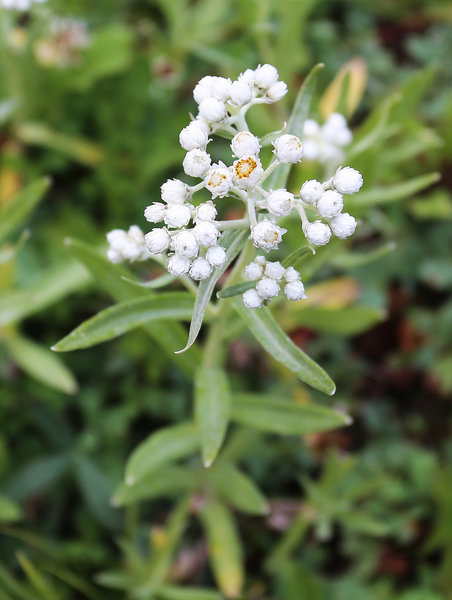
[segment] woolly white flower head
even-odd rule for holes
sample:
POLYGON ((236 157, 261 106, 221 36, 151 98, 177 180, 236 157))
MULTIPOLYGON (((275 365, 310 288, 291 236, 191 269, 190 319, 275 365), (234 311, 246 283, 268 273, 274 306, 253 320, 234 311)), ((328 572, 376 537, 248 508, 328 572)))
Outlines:
POLYGON ((302 144, 298 137, 290 134, 284 134, 276 139, 273 143, 275 157, 282 163, 296 163, 302 161, 303 151, 302 144))

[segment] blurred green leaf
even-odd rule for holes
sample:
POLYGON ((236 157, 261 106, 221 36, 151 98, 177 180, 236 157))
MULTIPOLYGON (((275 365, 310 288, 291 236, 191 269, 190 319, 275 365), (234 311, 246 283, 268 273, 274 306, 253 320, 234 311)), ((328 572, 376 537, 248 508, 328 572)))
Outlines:
POLYGON ((336 266, 343 269, 353 269, 364 266, 381 258, 394 251, 397 247, 396 242, 387 242, 372 250, 365 252, 353 251, 355 252, 348 251, 344 251, 332 257, 331 262, 336 266))
POLYGON ((59 600, 60 595, 49 583, 30 561, 25 554, 21 552, 17 552, 17 558, 29 581, 36 593, 38 598, 45 600, 59 600))
POLYGON ((158 588, 156 592, 156 598, 163 600, 221 600, 222 596, 216 591, 203 588, 171 586, 169 584, 158 588))
POLYGON ((0 494, 0 523, 7 523, 14 522, 20 520, 22 516, 22 512, 20 506, 2 494, 0 494))
POLYGON ((385 204, 408 198, 439 181, 441 175, 437 172, 419 176, 406 181, 382 188, 373 187, 373 189, 360 192, 356 197, 347 199, 347 209, 354 207, 366 207, 385 204))
POLYGON ((349 336, 358 334, 370 328, 384 319, 385 315, 383 311, 373 307, 355 306, 338 309, 317 307, 308 307, 297 310, 291 310, 289 314, 290 327, 299 326, 306 327, 314 330, 337 335, 349 336))
POLYGON ((218 292, 217 295, 218 298, 227 298, 232 297, 243 294, 246 291, 256 286, 256 281, 247 281, 232 285, 218 292))
POLYGON ((41 493, 49 487, 66 472, 69 464, 69 457, 65 454, 60 455, 56 455, 34 458, 23 467, 16 469, 15 474, 4 484, 4 491, 16 500, 21 501, 25 500, 34 494, 41 493))
POLYGON ((209 477, 221 498, 239 510, 250 514, 261 515, 269 514, 269 506, 267 501, 263 495, 251 479, 233 465, 233 464, 222 459, 218 461, 209 473, 209 477))
POLYGON ((308 569, 297 563, 293 562, 288 562, 281 565, 278 571, 278 587, 281 598, 294 599, 324 600, 326 597, 320 584, 308 569))
POLYGON ((35 592, 30 589, 10 574, 6 568, 0 562, 0 583, 3 587, 1 589, 8 593, 14 594, 11 598, 21 600, 37 600, 35 592))

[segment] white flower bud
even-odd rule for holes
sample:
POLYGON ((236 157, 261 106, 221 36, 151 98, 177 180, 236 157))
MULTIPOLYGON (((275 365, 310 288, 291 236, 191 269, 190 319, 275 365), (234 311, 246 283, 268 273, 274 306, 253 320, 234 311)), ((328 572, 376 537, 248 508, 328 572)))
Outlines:
POLYGON ((315 120, 311 119, 306 119, 303 126, 303 137, 311 137, 315 136, 319 133, 320 129, 319 125, 315 120))
POLYGON ((333 178, 333 186, 339 193, 344 194, 353 194, 359 191, 363 183, 363 178, 360 172, 354 168, 348 167, 343 168, 339 168, 333 178))
POLYGON ((210 276, 211 272, 212 272, 212 268, 208 261, 204 257, 199 257, 194 260, 192 264, 190 269, 189 274, 194 280, 201 280, 205 279, 210 276))
POLYGON ((335 236, 342 239, 345 239, 351 236, 355 231, 357 224, 355 218, 348 213, 342 213, 333 218, 330 223, 331 228, 335 236))
POLYGON ((198 82, 193 91, 193 96, 196 102, 199 104, 204 100, 212 96, 212 81, 213 77, 211 76, 204 77, 198 82))
POLYGON ((203 150, 195 148, 187 153, 183 161, 183 168, 185 173, 190 176, 195 177, 202 177, 210 167, 211 163, 211 158, 209 154, 203 150))
POLYGON ((172 245, 177 255, 186 258, 193 258, 198 255, 199 250, 199 246, 195 236, 192 231, 186 230, 182 230, 173 237, 172 241, 172 245))
POLYGON ((226 257, 226 253, 225 249, 221 246, 213 246, 209 247, 206 253, 206 258, 209 263, 214 267, 218 267, 225 263, 226 257))
POLYGON ((300 278, 300 273, 291 266, 286 269, 284 274, 284 278, 287 283, 297 282, 300 278))
POLYGON ((235 184, 242 189, 251 189, 257 184, 264 172, 262 165, 258 157, 254 156, 245 156, 233 162, 233 179, 235 184))
POLYGON ((181 130, 179 137, 179 141, 182 148, 188 151, 196 148, 205 149, 208 142, 208 134, 200 123, 196 120, 190 123, 190 124, 181 130))
POLYGON ((250 264, 246 266, 243 272, 244 275, 246 279, 251 281, 255 281, 259 279, 263 276, 263 267, 255 262, 251 262, 250 264))
POLYGON ((255 309, 260 308, 262 304, 262 300, 255 288, 253 288, 244 292, 242 297, 245 307, 249 309, 255 309))
POLYGON ((256 284, 256 290, 261 299, 269 299, 275 297, 279 294, 280 290, 278 283, 273 278, 264 277, 256 284))
POLYGON ((259 152, 261 147, 258 138, 248 131, 243 131, 235 135, 231 142, 231 147, 233 154, 237 157, 241 157, 253 155, 257 155, 259 152))
POLYGON ((225 101, 229 99, 230 95, 231 87, 232 83, 230 79, 222 77, 215 76, 211 78, 211 95, 216 99, 221 101, 225 101))
POLYGON ((316 221, 309 224, 304 231, 306 237, 309 243, 318 246, 322 246, 327 244, 330 239, 331 235, 331 231, 329 227, 325 224, 320 221, 316 221))
POLYGON ((266 97, 269 103, 277 102, 285 96, 288 91, 286 83, 281 81, 275 83, 267 90, 266 97))
POLYGON ((263 249, 267 251, 278 247, 278 245, 281 241, 283 235, 287 230, 280 227, 274 224, 269 220, 265 219, 256 224, 251 230, 250 238, 251 238, 255 246, 263 249))
POLYGON ((275 84, 278 78, 278 73, 277 69, 273 66, 268 64, 264 64, 256 69, 254 78, 254 82, 257 87, 268 90, 273 84, 275 84))
POLYGON ((118 263, 125 261, 130 261, 130 262, 147 259, 149 255, 145 245, 144 234, 138 226, 132 225, 128 231, 117 229, 110 231, 107 235, 107 239, 109 243, 110 247, 107 253, 107 257, 111 262, 118 263))
POLYGON ((165 204, 157 202, 147 206, 144 212, 145 219, 149 222, 153 223, 157 223, 162 221, 164 217, 165 213, 165 204))
POLYGON ((227 115, 226 108, 224 102, 220 101, 215 98, 211 97, 212 98, 207 98, 202 101, 199 106, 199 112, 200 116, 210 123, 215 123, 220 121, 224 119, 227 115))
POLYGON ((109 248, 107 252, 107 258, 110 262, 114 264, 118 264, 122 262, 123 258, 121 254, 113 248, 109 248))
POLYGON ((221 197, 227 195, 233 184, 231 171, 221 162, 214 164, 208 173, 205 179, 206 187, 212 194, 212 198, 221 197))
POLYGON ((144 235, 141 229, 136 225, 131 225, 127 233, 127 235, 130 241, 135 243, 135 244, 139 245, 144 243, 144 235))
POLYGON ((263 255, 259 255, 255 258, 254 262, 258 264, 259 265, 264 266, 267 264, 267 260, 263 255))
POLYGON ((166 230, 167 229, 157 228, 151 231, 144 236, 145 243, 149 251, 153 254, 159 254, 166 251, 169 247, 171 242, 171 238, 166 230))
POLYGON ((313 140, 309 139, 304 139, 303 144, 303 155, 305 159, 310 160, 316 160, 319 155, 319 146, 317 142, 313 140))
POLYGON ((265 276, 274 279, 278 281, 281 280, 285 273, 285 269, 280 262, 267 262, 265 269, 265 276))
POLYGON ((169 273, 175 277, 179 277, 188 273, 191 264, 189 259, 175 254, 168 259, 166 267, 169 273))
POLYGON ((278 138, 273 142, 274 150, 274 154, 281 163, 296 163, 302 161, 303 149, 301 142, 297 136, 285 134, 278 138))
POLYGON ((286 284, 284 288, 284 292, 287 298, 288 299, 297 301, 306 298, 304 286, 301 281, 295 281, 286 284))
POLYGON ((183 204, 190 196, 190 192, 189 188, 186 184, 176 178, 171 180, 167 180, 161 187, 161 198, 168 204, 183 204))
POLYGON ((238 77, 238 81, 248 84, 250 86, 254 85, 255 79, 255 71, 248 68, 245 72, 241 73, 238 77))
POLYGON ((170 227, 175 228, 180 228, 185 226, 189 223, 191 216, 191 212, 189 206, 180 204, 172 204, 167 208, 166 213, 164 219, 165 224, 170 227))
POLYGON ((214 204, 210 201, 198 205, 196 209, 196 222, 201 221, 214 221, 217 214, 217 211, 214 204))
POLYGON ((316 180, 307 180, 302 186, 300 192, 300 196, 303 201, 309 204, 315 205, 320 198, 324 192, 324 188, 320 182, 316 180))
POLYGON ((235 106, 241 107, 248 103, 252 97, 252 90, 249 84, 243 81, 234 81, 231 86, 230 91, 230 103, 235 106))
POLYGON ((329 219, 340 213, 343 207, 343 199, 341 194, 334 190, 328 190, 323 193, 321 197, 317 202, 317 210, 320 216, 329 219))
POLYGON ((279 216, 286 216, 290 214, 294 207, 294 197, 291 193, 284 189, 279 189, 270 192, 266 199, 266 206, 270 213, 279 216))
POLYGON ((218 237, 220 233, 217 228, 212 222, 206 221, 199 221, 193 229, 193 234, 195 235, 196 239, 200 245, 204 247, 208 247, 216 245, 218 237))
POLYGON ((346 119, 342 114, 338 113, 332 113, 328 118, 325 124, 334 129, 339 130, 347 127, 347 123, 346 119))

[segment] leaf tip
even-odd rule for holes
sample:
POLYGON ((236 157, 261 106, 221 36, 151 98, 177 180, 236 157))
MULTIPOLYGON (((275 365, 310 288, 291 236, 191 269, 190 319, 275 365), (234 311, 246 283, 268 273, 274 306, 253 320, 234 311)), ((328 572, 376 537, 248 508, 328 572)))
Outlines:
POLYGON ((50 350, 54 352, 58 352, 60 351, 58 347, 58 344, 57 344, 50 346, 50 350))
POLYGON ((179 354, 183 353, 189 349, 191 345, 188 344, 182 349, 174 352, 174 354, 179 354))
POLYGON ((331 390, 328 393, 328 395, 333 396, 336 392, 336 387, 333 383, 331 390))

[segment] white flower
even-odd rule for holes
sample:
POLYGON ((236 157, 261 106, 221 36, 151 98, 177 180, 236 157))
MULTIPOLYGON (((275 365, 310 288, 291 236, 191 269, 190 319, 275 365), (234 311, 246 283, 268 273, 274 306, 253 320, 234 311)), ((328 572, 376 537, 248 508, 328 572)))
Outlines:
POLYGON ((244 292, 242 297, 245 307, 249 309, 255 309, 260 308, 262 304, 262 300, 255 288, 253 288, 244 292))
POLYGON ((278 78, 278 73, 277 69, 273 66, 268 64, 264 64, 256 69, 254 77, 254 82, 257 87, 267 90, 274 84, 275 84, 278 78))
POLYGON ((209 201, 208 202, 202 203, 196 208, 195 218, 196 222, 201 221, 214 221, 217 214, 217 211, 213 202, 209 201))
POLYGON ((303 137, 312 137, 318 134, 320 130, 320 126, 319 125, 315 120, 311 119, 306 119, 303 126, 303 137))
POLYGON ((250 281, 255 281, 259 279, 263 276, 263 267, 255 262, 251 262, 250 264, 245 267, 244 272, 243 272, 246 279, 250 281))
POLYGON ((274 154, 281 163, 296 163, 302 161, 303 151, 302 144, 298 137, 290 134, 284 134, 278 138, 273 142, 274 150, 274 154))
POLYGON ((218 237, 220 233, 217 228, 212 222, 206 221, 199 221, 196 225, 192 230, 199 244, 204 247, 208 247, 216 245, 218 237))
POLYGON ((195 177, 199 177, 203 176, 210 167, 211 163, 211 158, 209 154, 203 150, 196 148, 187 153, 183 161, 183 168, 185 173, 190 176, 195 177))
POLYGON ((240 107, 245 105, 251 100, 252 96, 252 90, 250 86, 246 82, 242 81, 234 81, 231 86, 230 91, 230 99, 229 101, 232 105, 240 107))
POLYGON ((179 137, 180 144, 182 148, 188 151, 192 150, 196 148, 204 149, 207 145, 208 141, 208 135, 205 129, 198 120, 194 120, 187 126, 181 130, 179 137))
POLYGON ((359 191, 363 183, 363 178, 360 172, 350 167, 346 167, 344 168, 340 167, 333 178, 332 184, 337 191, 342 194, 353 194, 359 191))
POLYGON ((327 244, 330 239, 331 235, 331 231, 329 227, 325 224, 320 221, 316 221, 309 224, 304 230, 305 235, 309 243, 318 246, 322 246, 327 244))
POLYGON ((206 187, 212 194, 213 198, 226 196, 233 185, 232 175, 231 171, 220 161, 218 164, 214 164, 208 173, 205 179, 206 187))
POLYGON ((250 236, 255 246, 263 249, 267 251, 278 247, 278 245, 281 241, 283 235, 287 230, 280 227, 272 223, 270 220, 264 219, 252 227, 250 236))
POLYGON ((256 155, 259 153, 261 146, 258 138, 248 131, 242 131, 235 135, 231 142, 231 148, 235 156, 239 158, 245 156, 256 155))
POLYGON ((280 289, 278 284, 276 280, 268 277, 264 277, 256 284, 256 290, 261 299, 269 299, 275 297, 279 294, 280 289))
POLYGON ((206 76, 201 79, 194 88, 193 93, 194 99, 199 105, 203 100, 212 96, 212 84, 211 80, 214 79, 210 76, 206 76))
POLYGON ((284 189, 278 189, 270 192, 266 199, 266 206, 270 213, 274 214, 278 216, 286 216, 290 214, 294 207, 294 197, 291 193, 284 189))
POLYGON ((267 91, 265 96, 269 103, 273 103, 278 101, 283 98, 286 94, 288 90, 287 86, 285 82, 280 81, 273 84, 267 91))
POLYGON ((287 299, 296 301, 302 299, 306 298, 305 291, 304 287, 301 281, 295 281, 286 284, 284 288, 284 292, 287 298, 287 299))
POLYGON ((314 139, 304 138, 303 141, 303 153, 304 157, 308 160, 315 160, 319 157, 320 151, 320 147, 318 141, 312 140, 314 139))
POLYGON ((303 201, 309 204, 315 204, 320 198, 324 192, 324 188, 320 182, 316 180, 307 180, 302 186, 300 192, 300 196, 303 201))
POLYGON ((199 112, 200 116, 210 123, 216 123, 224 119, 227 115, 226 108, 224 102, 220 101, 215 98, 211 97, 212 98, 207 98, 202 101, 199 106, 199 112))
POLYGON ((157 223, 162 221, 164 217, 166 209, 164 203, 156 202, 146 207, 144 213, 145 219, 149 222, 153 223, 157 223))
POLYGON ((229 78, 215 76, 211 78, 211 88, 212 96, 218 100, 225 101, 229 99, 232 82, 229 78))
POLYGON ((110 246, 107 252, 107 256, 110 261, 114 263, 119 263, 124 261, 128 261, 132 262, 149 258, 149 254, 146 248, 145 243, 144 234, 138 226, 132 225, 128 231, 117 229, 108 232, 107 236, 107 240, 110 246))
POLYGON ((174 235, 172 241, 172 245, 177 255, 186 258, 193 258, 197 256, 199 251, 199 246, 195 236, 191 231, 187 230, 183 230, 174 235))
POLYGON ((284 274, 284 278, 287 283, 291 283, 299 280, 300 278, 300 273, 291 266, 286 269, 284 274))
POLYGON ((344 116, 338 113, 332 113, 329 117, 321 129, 321 134, 324 139, 334 144, 336 144, 342 147, 347 145, 351 142, 352 136, 351 131, 348 129, 346 120, 344 116))
POLYGON ((188 273, 191 264, 189 259, 176 254, 168 259, 166 267, 169 273, 175 277, 179 277, 188 273))
POLYGON ((212 267, 206 259, 202 257, 199 257, 194 260, 192 264, 190 269, 189 274, 194 280, 201 280, 205 279, 210 276, 212 271, 212 267))
POLYGON ((185 204, 171 204, 167 209, 164 217, 164 221, 167 226, 174 228, 180 228, 185 226, 189 223, 191 216, 191 212, 189 206, 185 204))
POLYGON ((343 199, 341 194, 334 190, 328 190, 323 193, 321 197, 317 202, 317 210, 320 216, 329 219, 340 213, 343 207, 343 199))
POLYGON ((281 280, 285 273, 285 269, 280 262, 267 262, 265 269, 265 276, 274 279, 278 281, 281 280))
POLYGON ((235 184, 242 189, 250 189, 254 187, 262 176, 264 172, 262 165, 258 157, 252 155, 250 156, 245 156, 237 160, 233 164, 233 179, 235 184))
POLYGON ((166 230, 162 228, 155 228, 144 236, 144 239, 147 247, 152 254, 159 254, 166 251, 169 247, 171 242, 171 238, 166 230))
POLYGON ((355 218, 348 213, 342 213, 333 218, 330 223, 331 228, 335 236, 342 239, 345 239, 351 236, 355 231, 357 224, 355 218))
POLYGON ((255 260, 253 261, 262 266, 265 266, 267 262, 267 259, 262 255, 257 255, 255 259, 255 260))
POLYGON ((250 86, 254 85, 255 79, 255 71, 250 69, 247 69, 247 70, 239 75, 238 80, 239 81, 245 83, 250 86))
POLYGON ((225 263, 226 257, 226 253, 225 249, 221 246, 213 246, 209 247, 206 253, 206 258, 209 263, 214 267, 220 266, 225 263))
POLYGON ((47 0, 0 0, 0 7, 2 8, 21 11, 23 12, 29 10, 33 3, 42 3, 47 0))
POLYGON ((161 187, 161 198, 168 204, 183 204, 190 196, 190 192, 189 188, 186 184, 176 178, 171 180, 167 180, 161 187))

